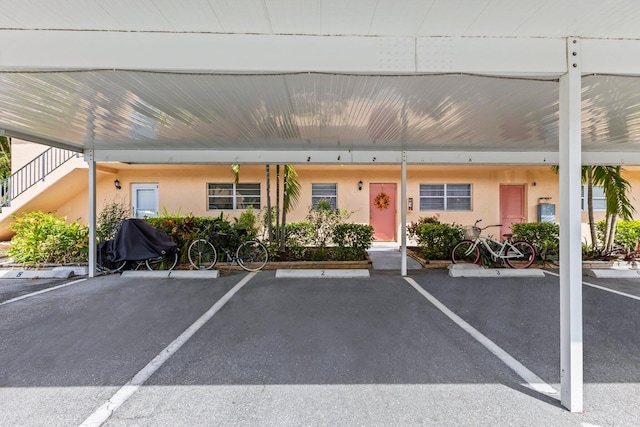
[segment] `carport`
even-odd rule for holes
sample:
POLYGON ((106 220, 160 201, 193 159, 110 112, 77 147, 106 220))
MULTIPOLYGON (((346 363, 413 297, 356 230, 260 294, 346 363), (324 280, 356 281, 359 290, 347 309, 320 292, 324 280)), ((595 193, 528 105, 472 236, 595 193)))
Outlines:
MULTIPOLYGON (((91 241, 95 241, 96 162, 169 163, 235 163, 402 164, 401 200, 406 200, 406 165, 416 164, 560 165, 561 289, 561 358, 562 404, 573 412, 582 411, 582 314, 580 208, 580 169, 583 164, 640 164, 638 151, 640 72, 640 10, 633 0, 564 2, 411 0, 397 1, 228 2, 223 0, 153 1, 110 3, 36 0, 27 4, 4 2, 0 16, 2 51, 0 62, 0 130, 5 135, 82 152, 89 164, 91 241)), ((406 243, 403 236, 403 276, 406 272, 406 243)), ((95 267, 94 251, 90 251, 90 271, 95 267)))

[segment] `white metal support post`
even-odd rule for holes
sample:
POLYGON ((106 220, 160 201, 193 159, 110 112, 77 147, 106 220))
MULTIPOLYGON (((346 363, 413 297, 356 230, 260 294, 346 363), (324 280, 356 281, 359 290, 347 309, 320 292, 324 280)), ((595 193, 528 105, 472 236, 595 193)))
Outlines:
POLYGON ((567 73, 560 78, 560 118, 559 164, 560 198, 560 309, 561 331, 560 335, 561 367, 561 404, 573 412, 583 412, 583 342, 582 309, 581 194, 581 63, 580 40, 576 38, 567 38, 567 73))
POLYGON ((407 160, 406 151, 402 151, 401 176, 401 225, 400 229, 401 235, 401 274, 403 277, 407 275, 407 241, 406 237, 407 201, 407 190, 406 186, 407 176, 407 160))
POLYGON ((89 264, 88 273, 89 277, 95 277, 96 269, 96 243, 97 239, 96 230, 96 164, 92 150, 85 151, 85 160, 88 164, 88 178, 89 198, 88 215, 89 237, 88 249, 89 251, 89 264))

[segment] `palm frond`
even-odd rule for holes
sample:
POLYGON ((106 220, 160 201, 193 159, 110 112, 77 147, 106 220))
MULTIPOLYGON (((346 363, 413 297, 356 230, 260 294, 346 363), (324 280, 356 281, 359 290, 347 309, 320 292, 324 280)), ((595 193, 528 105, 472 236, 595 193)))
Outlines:
POLYGON ((619 166, 595 166, 593 169, 593 184, 602 186, 604 190, 606 201, 606 211, 608 215, 616 215, 625 220, 631 220, 635 211, 631 201, 628 195, 631 190, 631 184, 622 175, 622 168, 619 166))
POLYGON ((299 200, 301 192, 301 186, 298 177, 297 173, 293 165, 289 164, 285 164, 284 169, 287 180, 283 205, 283 209, 288 213, 296 206, 299 200))
POLYGON ((240 164, 233 164, 232 163, 231 168, 234 174, 234 183, 236 184, 240 183, 239 182, 240 164))

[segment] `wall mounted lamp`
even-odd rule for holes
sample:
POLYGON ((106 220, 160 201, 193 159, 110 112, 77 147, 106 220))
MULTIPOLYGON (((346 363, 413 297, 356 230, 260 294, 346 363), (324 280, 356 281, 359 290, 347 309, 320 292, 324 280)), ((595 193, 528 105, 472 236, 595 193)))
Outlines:
POLYGON ((116 189, 120 190, 122 188, 119 180, 117 179, 114 180, 114 185, 116 189))
POLYGON ((361 191, 363 187, 363 182, 361 179, 358 183, 358 190, 361 191))

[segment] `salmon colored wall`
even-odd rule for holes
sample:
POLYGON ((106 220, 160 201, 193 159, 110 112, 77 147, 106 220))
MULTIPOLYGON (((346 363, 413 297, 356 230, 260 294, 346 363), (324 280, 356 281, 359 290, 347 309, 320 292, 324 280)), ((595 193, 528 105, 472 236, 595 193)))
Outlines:
POLYGON ((11 141, 11 155, 12 171, 15 172, 48 149, 49 147, 44 145, 28 142, 13 138, 11 141))
MULTIPOLYGON (((438 214, 442 222, 452 222, 471 225, 477 219, 483 219, 483 224, 499 223, 499 184, 525 184, 526 214, 529 223, 537 220, 536 206, 540 201, 556 204, 556 220, 559 221, 559 203, 558 176, 551 172, 550 166, 483 166, 409 165, 407 169, 407 196, 413 198, 414 210, 407 213, 407 222, 415 221, 422 217, 438 214), (453 212, 419 211, 419 187, 420 183, 472 183, 472 210, 468 212, 453 212), (550 200, 539 200, 548 196, 550 200)), ((128 165, 117 163, 98 164, 97 183, 97 207, 98 213, 107 202, 117 199, 131 205, 131 184, 155 182, 159 184, 159 211, 174 214, 192 214, 198 216, 218 216, 220 211, 207 211, 207 182, 233 182, 234 176, 229 165, 128 165), (117 177, 123 189, 116 191, 113 182, 117 177)), ((400 231, 401 209, 406 209, 406 201, 400 199, 400 182, 401 170, 399 165, 295 165, 301 185, 301 195, 296 209, 288 215, 288 222, 304 221, 311 203, 311 183, 337 183, 337 207, 351 211, 350 221, 369 224, 369 184, 374 183, 395 183, 397 187, 397 202, 395 207, 400 231), (362 191, 357 189, 360 179, 363 183, 362 191)), ((49 210, 73 220, 78 219, 87 223, 88 203, 87 181, 81 173, 76 175, 77 185, 54 188, 46 192, 62 191, 60 196, 48 197, 46 203, 51 203, 49 210)), ((47 146, 12 139, 12 166, 15 171, 47 149, 47 146)), ((262 204, 266 206, 265 165, 242 165, 240 172, 240 182, 261 182, 262 204)), ((626 166, 623 174, 632 184, 640 182, 640 167, 626 166)), ((630 199, 638 209, 635 216, 640 219, 640 184, 631 188, 630 199)), ((587 212, 582 212, 583 236, 588 239, 587 212)), ((275 166, 271 165, 272 186, 272 203, 275 204, 275 166)), ((242 211, 224 211, 224 215, 232 219, 242 211)), ((595 220, 604 219, 604 212, 596 212, 595 220)), ((79 163, 86 167, 80 158, 79 163)))
MULTIPOLYGON (((415 221, 422 217, 439 214, 441 222, 454 222, 460 224, 472 224, 477 219, 482 219, 484 224, 499 223, 499 184, 525 184, 526 209, 527 221, 532 222, 537 220, 536 207, 542 197, 551 197, 544 202, 556 204, 556 219, 559 220, 558 177, 547 166, 513 167, 478 166, 425 166, 409 165, 407 172, 407 196, 413 198, 414 210, 407 213, 407 222, 415 221), (468 212, 419 211, 419 187, 420 183, 472 183, 472 210, 468 212)), ((233 182, 233 173, 228 165, 190 165, 138 166, 116 164, 107 166, 107 172, 98 168, 98 185, 97 190, 98 212, 105 202, 117 197, 130 205, 131 183, 159 182, 159 208, 161 213, 165 210, 171 214, 184 214, 191 213, 197 216, 218 216, 220 211, 207 211, 207 193, 206 184, 210 182, 233 182), (118 177, 123 189, 116 190, 112 182, 118 177)), ((396 183, 398 194, 396 207, 398 223, 406 203, 400 199, 400 166, 339 166, 297 165, 296 169, 302 189, 296 210, 288 215, 288 222, 304 221, 311 203, 311 183, 336 183, 338 194, 337 207, 351 211, 350 221, 369 224, 369 183, 396 183), (363 189, 359 192, 357 183, 363 180, 363 189)), ((86 221, 87 207, 86 183, 82 183, 75 197, 57 209, 59 214, 86 221)), ((266 205, 265 169, 264 165, 242 165, 240 175, 240 182, 262 182, 262 204, 266 205)), ((626 171, 625 176, 632 182, 640 182, 640 170, 626 171)), ((640 186, 632 187, 631 197, 637 206, 640 199, 640 186)), ((275 166, 271 166, 272 202, 275 205, 275 166)), ((224 211, 225 216, 232 218, 242 211, 224 211)), ((597 213, 596 219, 603 219, 603 213, 597 213)), ((587 215, 583 212, 582 221, 587 222, 587 215)))

